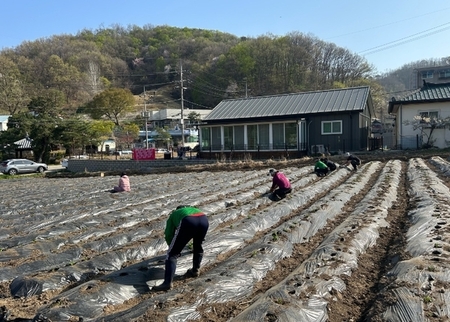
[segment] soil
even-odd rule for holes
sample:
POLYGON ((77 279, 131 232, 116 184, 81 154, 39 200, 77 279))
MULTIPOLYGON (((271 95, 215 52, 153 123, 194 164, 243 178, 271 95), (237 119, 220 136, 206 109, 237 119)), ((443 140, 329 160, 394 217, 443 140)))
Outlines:
MULTIPOLYGON (((346 284, 346 289, 340 293, 335 290, 333 294, 338 300, 329 302, 328 309, 329 321, 333 322, 354 321, 382 321, 381 314, 392 301, 389 296, 380 295, 380 291, 392 282, 385 275, 396 263, 409 258, 409 254, 405 252, 406 234, 410 224, 406 215, 409 210, 416 206, 409 201, 407 194, 406 162, 403 162, 401 185, 395 205, 389 211, 387 220, 390 224, 382 232, 376 244, 369 251, 358 258, 358 268, 349 276, 343 277, 346 284)), ((355 207, 365 195, 365 190, 358 197, 354 198, 345 206, 346 210, 330 222, 313 237, 308 243, 296 244, 291 256, 277 262, 276 266, 260 282, 255 283, 249 300, 214 304, 206 304, 200 307, 201 318, 194 321, 211 322, 223 322, 231 320, 248 307, 270 288, 280 282, 310 256, 311 254, 327 236, 333 228, 339 225, 355 207)), ((26 318, 33 319, 35 312, 35 308, 47 303, 55 294, 46 292, 38 296, 17 299, 11 297, 8 282, 1 282, 0 287, 0 321, 22 321, 26 318), (8 317, 2 317, 2 311, 8 311, 8 317)), ((204 171, 230 171, 238 168, 245 169, 253 169, 273 167, 278 168, 295 165, 300 166, 312 163, 310 159, 305 160, 252 162, 240 164, 227 164, 198 167, 192 167, 189 171, 197 172, 204 171)), ((196 293, 184 292, 178 295, 176 301, 168 301, 149 308, 147 313, 135 321, 141 322, 152 321, 152 322, 167 321, 168 312, 176 303, 191 303, 197 300, 196 293)), ((421 157, 425 158, 438 153, 434 152, 416 153, 375 153, 362 155, 363 162, 377 160, 384 162, 390 159, 405 161, 412 157, 421 157)), ((121 311, 134 306, 139 302, 152 298, 156 294, 150 292, 138 296, 120 305, 110 305, 105 307, 104 312, 109 314, 121 311)), ((435 170, 441 180, 450 188, 450 179, 440 174, 432 165, 428 163, 429 167, 435 170)), ((0 263, 0 267, 4 267, 17 265, 22 262, 19 260, 6 263, 0 263)), ((375 175, 365 189, 369 190, 376 179, 375 175)), ((184 280, 174 281, 175 288, 183 284, 184 280)), ((221 255, 220 259, 225 259, 233 254, 229 253, 221 255)), ((267 321, 275 321, 276 317, 267 316, 267 321)), ((440 152, 440 156, 447 158, 449 154, 440 152)), ((171 169, 172 172, 181 171, 186 171, 186 169, 171 169)), ((63 174, 54 174, 53 178, 63 177, 63 174)), ((29 260, 40 254, 30 254, 29 260)), ((212 267, 204 267, 205 272, 212 267)), ((442 321, 437 318, 429 321, 442 321)), ((271 231, 277 227, 270 227, 271 231)))

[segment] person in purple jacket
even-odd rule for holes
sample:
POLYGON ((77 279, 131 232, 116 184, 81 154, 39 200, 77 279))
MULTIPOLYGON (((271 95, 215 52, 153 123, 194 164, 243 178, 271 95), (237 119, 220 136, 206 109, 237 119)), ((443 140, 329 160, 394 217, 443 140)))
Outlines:
POLYGON ((180 255, 182 251, 191 239, 193 240, 193 267, 187 271, 185 277, 197 277, 199 274, 200 265, 203 258, 203 250, 202 245, 209 227, 208 217, 199 209, 188 205, 186 206, 178 206, 175 210, 171 212, 166 223, 165 232, 165 238, 166 242, 169 246, 166 257, 165 264, 165 268, 164 283, 153 287, 151 291, 168 291, 172 286, 172 282, 176 271, 177 259, 180 255))
POLYGON ((281 172, 274 169, 270 169, 268 175, 271 175, 273 179, 272 180, 272 185, 269 192, 273 193, 273 196, 275 200, 280 200, 285 198, 288 193, 291 193, 292 190, 290 182, 288 178, 281 172))

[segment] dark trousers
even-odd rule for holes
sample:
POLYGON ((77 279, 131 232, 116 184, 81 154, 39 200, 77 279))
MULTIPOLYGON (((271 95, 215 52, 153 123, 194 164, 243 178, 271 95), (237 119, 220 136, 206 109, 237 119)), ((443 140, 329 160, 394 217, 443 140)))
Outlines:
POLYGON ((202 245, 209 227, 207 216, 203 215, 201 216, 188 216, 183 219, 176 231, 166 256, 165 278, 164 283, 168 284, 172 282, 176 269, 177 259, 180 255, 182 251, 191 239, 193 240, 193 270, 199 270, 203 255, 203 250, 202 245))
POLYGON ((274 195, 280 199, 281 199, 285 198, 288 193, 291 193, 292 189, 290 188, 277 188, 273 193, 274 195))
POLYGON ((360 161, 358 160, 351 160, 351 165, 352 165, 354 170, 357 170, 357 166, 360 165, 360 161))
POLYGON ((326 176, 329 171, 329 169, 327 168, 323 169, 317 168, 315 170, 316 175, 320 177, 325 176, 326 176))

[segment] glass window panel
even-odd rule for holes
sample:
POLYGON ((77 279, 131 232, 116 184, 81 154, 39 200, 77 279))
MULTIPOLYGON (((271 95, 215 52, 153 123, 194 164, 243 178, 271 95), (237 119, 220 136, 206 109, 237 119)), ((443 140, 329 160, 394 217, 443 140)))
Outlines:
POLYGON ((233 142, 233 127, 231 126, 224 126, 224 149, 229 150, 234 149, 233 142))
POLYGON ((323 121, 322 124, 322 133, 323 135, 328 134, 342 134, 342 121, 323 121))
POLYGON ((201 145, 202 143, 202 149, 209 149, 210 147, 210 127, 202 127, 201 130, 201 134, 202 140, 201 145))
POLYGON ((234 129, 234 138, 235 150, 245 150, 244 139, 244 126, 235 126, 234 129))
POLYGON ((434 112, 429 112, 429 117, 432 119, 437 119, 438 117, 438 112, 436 111, 432 111, 434 112))
POLYGON ((220 127, 212 127, 211 130, 211 135, 212 133, 211 140, 211 148, 214 150, 220 150, 222 149, 221 142, 221 138, 220 127))
POLYGON ((341 131, 341 122, 333 122, 332 125, 332 132, 335 133, 340 133, 341 131))
POLYGON ((258 142, 260 149, 268 150, 269 148, 269 124, 261 124, 259 125, 258 126, 258 142))
POLYGON ((284 149, 284 124, 282 123, 274 123, 276 124, 272 124, 272 129, 273 147, 275 149, 284 149))
POLYGON ((295 123, 286 123, 285 126, 285 144, 286 142, 288 148, 290 149, 297 148, 297 124, 295 123))
POLYGON ((247 139, 248 149, 255 150, 257 149, 258 140, 257 139, 257 125, 247 125, 247 139))

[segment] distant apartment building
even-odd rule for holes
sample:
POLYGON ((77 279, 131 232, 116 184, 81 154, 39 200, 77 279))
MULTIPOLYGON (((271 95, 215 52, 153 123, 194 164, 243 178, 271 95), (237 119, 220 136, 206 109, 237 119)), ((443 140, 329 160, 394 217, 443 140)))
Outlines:
POLYGON ((415 69, 417 83, 415 84, 417 89, 423 87, 424 82, 437 84, 450 82, 450 65, 446 65, 444 66, 438 66, 419 68, 415 69))

